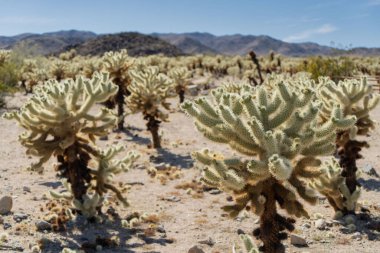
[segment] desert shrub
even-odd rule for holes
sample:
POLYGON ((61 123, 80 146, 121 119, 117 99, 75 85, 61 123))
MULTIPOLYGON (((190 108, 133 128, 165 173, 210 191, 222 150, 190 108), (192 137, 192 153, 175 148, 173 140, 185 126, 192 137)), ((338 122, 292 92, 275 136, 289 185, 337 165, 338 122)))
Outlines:
POLYGON ((346 78, 355 74, 355 65, 353 61, 348 57, 341 57, 337 58, 325 57, 317 56, 319 57, 311 57, 307 59, 297 67, 301 71, 305 71, 311 73, 311 78, 316 81, 317 81, 320 76, 326 76, 331 78, 332 80, 337 81, 342 80, 346 78))

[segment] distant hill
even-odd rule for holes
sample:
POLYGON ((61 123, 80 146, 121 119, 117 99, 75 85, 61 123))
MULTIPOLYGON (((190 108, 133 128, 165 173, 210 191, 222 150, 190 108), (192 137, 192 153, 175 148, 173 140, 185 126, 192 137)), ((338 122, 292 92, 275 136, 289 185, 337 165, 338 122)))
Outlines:
POLYGON ((183 52, 175 46, 165 41, 155 37, 134 32, 127 32, 123 33, 120 33, 104 35, 100 35, 81 44, 70 46, 65 49, 75 49, 79 55, 101 55, 109 51, 117 51, 123 49, 127 49, 129 55, 134 56, 140 56, 156 54, 162 54, 168 56, 175 56, 184 54, 183 52))
POLYGON ((40 54, 47 55, 54 54, 63 50, 70 45, 80 44, 88 40, 97 36, 95 33, 91 32, 83 31, 70 30, 68 31, 64 31, 52 32, 40 34, 23 34, 11 37, 0 37, 0 46, 7 49, 11 49, 18 46, 21 46, 25 48, 30 48, 34 54, 40 54))
MULTIPOLYGON (((187 38, 202 43, 197 47, 200 48, 203 46, 221 54, 234 55, 244 55, 253 50, 258 54, 268 54, 271 50, 281 54, 289 56, 329 55, 338 53, 343 54, 354 54, 366 56, 373 55, 380 55, 380 48, 354 48, 347 51, 343 50, 338 50, 334 48, 320 45, 316 43, 307 42, 305 43, 289 43, 264 35, 255 36, 253 35, 243 35, 239 34, 231 35, 216 36, 209 33, 203 33, 196 32, 192 33, 181 33, 177 34, 169 33, 155 33, 153 35, 165 40, 174 45, 176 45, 186 52, 185 48, 182 49, 178 42, 179 39, 184 40, 187 38)), ((201 51, 193 50, 193 53, 204 53, 201 51)))
POLYGON ((260 55, 266 54, 272 51, 288 56, 330 55, 333 54, 350 54, 366 56, 375 55, 380 55, 380 48, 354 48, 347 51, 338 49, 309 42, 305 43, 289 43, 264 35, 242 35, 240 34, 217 36, 207 33, 193 32, 195 33, 155 33, 150 35, 146 35, 135 32, 127 32, 112 34, 107 34, 99 35, 92 32, 84 31, 70 30, 38 34, 34 34, 26 33, 14 36, 0 36, 0 48, 10 49, 19 46, 29 48, 35 53, 46 55, 56 55, 66 50, 74 48, 80 55, 99 55, 111 50, 115 51, 126 48, 132 56, 138 56, 156 54, 163 54, 169 56, 175 56, 183 54, 215 54, 238 55, 244 55, 253 50, 260 55))

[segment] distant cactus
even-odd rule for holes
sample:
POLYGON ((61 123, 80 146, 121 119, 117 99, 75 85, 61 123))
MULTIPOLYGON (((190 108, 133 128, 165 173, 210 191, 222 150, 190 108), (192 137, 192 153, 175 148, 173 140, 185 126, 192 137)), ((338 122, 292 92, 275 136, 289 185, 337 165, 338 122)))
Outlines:
POLYGON ((106 71, 110 73, 111 80, 119 87, 117 94, 109 99, 106 104, 107 107, 112 109, 117 105, 119 121, 118 124, 118 129, 121 130, 123 129, 124 117, 124 110, 125 98, 130 95, 128 87, 131 83, 131 78, 129 74, 130 69, 133 64, 132 58, 128 56, 127 50, 124 49, 119 52, 108 52, 104 54, 103 59, 103 66, 106 71))
POLYGON ((170 104, 165 100, 172 95, 170 95, 171 86, 172 82, 166 75, 159 73, 159 69, 156 67, 148 67, 139 71, 131 71, 132 82, 128 89, 131 93, 127 100, 128 107, 132 113, 142 112, 145 120, 147 120, 147 129, 152 133, 153 147, 157 149, 161 147, 160 137, 158 133, 160 121, 167 121, 168 117, 168 114, 161 110, 161 106, 167 110, 169 110, 170 104))
POLYGON ((176 68, 172 70, 169 72, 169 76, 171 77, 174 82, 174 85, 176 92, 179 96, 179 102, 182 103, 184 102, 185 94, 188 85, 190 81, 190 71, 186 70, 188 69, 184 67, 180 68, 176 68))
POLYGON ((251 210, 260 217, 260 228, 255 230, 254 235, 261 239, 264 245, 259 248, 265 252, 284 252, 284 248, 280 241, 286 238, 287 234, 281 231, 294 229, 294 220, 283 216, 277 213, 276 202, 291 215, 309 217, 297 196, 311 203, 316 203, 316 197, 313 190, 305 185, 309 180, 318 177, 322 173, 318 168, 321 162, 317 157, 332 154, 335 148, 336 129, 347 129, 355 123, 355 116, 343 117, 339 106, 334 107, 333 111, 328 120, 322 124, 319 121, 319 110, 321 104, 317 101, 313 101, 313 92, 309 89, 298 90, 281 82, 269 90, 267 86, 258 86, 253 92, 229 93, 224 89, 220 88, 212 92, 213 102, 204 97, 197 99, 193 102, 186 102, 181 106, 188 114, 195 118, 195 124, 197 128, 204 136, 213 141, 227 144, 234 150, 251 158, 226 158, 207 149, 194 153, 194 158, 205 166, 202 179, 205 184, 233 193, 236 204, 231 206, 224 206, 224 210, 235 216, 244 209, 251 210))
POLYGON ((125 159, 119 160, 114 159, 115 155, 121 151, 122 147, 112 147, 103 151, 90 144, 95 141, 95 137, 104 135, 117 123, 117 117, 108 109, 102 107, 98 114, 93 115, 90 111, 96 103, 102 103, 117 92, 118 87, 112 83, 106 73, 100 74, 96 73, 92 79, 79 78, 75 81, 69 79, 63 82, 58 82, 54 80, 49 81, 42 85, 35 88, 34 95, 19 111, 5 114, 4 118, 17 120, 26 131, 20 135, 20 143, 27 148, 27 154, 40 157, 39 162, 32 165, 31 170, 41 170, 42 165, 53 156, 57 156, 58 164, 57 170, 66 181, 65 185, 69 192, 61 194, 52 192, 52 196, 72 200, 75 210, 89 218, 94 217, 100 210, 104 194, 109 190, 114 192, 119 200, 123 203, 127 203, 119 191, 111 182, 112 176, 127 169, 138 156, 130 152, 125 159), (92 159, 98 165, 93 168, 88 165, 92 159))
MULTIPOLYGON (((352 80, 341 81, 336 83, 327 78, 320 78, 320 85, 318 94, 318 98, 323 101, 322 114, 322 119, 327 120, 333 109, 334 103, 339 103, 342 110, 342 117, 354 116, 358 119, 352 128, 340 130, 337 136, 336 143, 337 149, 336 154, 339 158, 339 163, 342 168, 342 175, 346 184, 350 194, 358 196, 358 190, 360 193, 359 184, 357 181, 357 169, 356 160, 362 157, 360 153, 361 149, 369 146, 367 142, 357 140, 357 136, 366 136, 374 126, 374 122, 370 117, 369 112, 374 109, 380 100, 380 96, 372 93, 372 88, 367 82, 365 78, 360 81, 352 80)), ((344 213, 355 213, 355 206, 349 205, 345 205, 342 211, 344 213)))

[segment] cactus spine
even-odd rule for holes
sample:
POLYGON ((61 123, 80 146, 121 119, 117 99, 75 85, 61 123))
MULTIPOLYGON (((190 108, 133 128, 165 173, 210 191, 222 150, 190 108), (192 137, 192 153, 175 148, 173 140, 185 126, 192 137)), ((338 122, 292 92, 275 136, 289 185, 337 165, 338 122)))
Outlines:
POLYGON ((265 252, 284 252, 284 248, 281 243, 288 235, 283 230, 294 230, 294 220, 278 214, 276 202, 291 215, 309 217, 298 197, 315 204, 316 198, 313 190, 305 184, 310 180, 317 177, 322 173, 318 169, 320 163, 319 156, 330 155, 335 149, 334 143, 337 129, 347 129, 355 123, 355 116, 342 117, 342 111, 337 105, 328 120, 321 125, 318 115, 321 103, 313 100, 313 92, 309 89, 297 90, 292 87, 281 82, 270 89, 265 86, 258 86, 253 92, 244 92, 244 88, 237 93, 227 92, 223 87, 212 92, 213 102, 204 97, 197 99, 193 102, 186 102, 181 106, 189 115, 195 118, 195 124, 197 128, 204 136, 213 141, 227 144, 233 149, 251 158, 225 158, 206 149, 194 153, 194 158, 204 166, 203 173, 203 182, 209 185, 232 193, 235 199, 236 204, 231 206, 224 206, 224 210, 235 216, 243 209, 251 210, 260 217, 260 228, 254 231, 254 235, 260 238, 264 245, 259 248, 265 252))

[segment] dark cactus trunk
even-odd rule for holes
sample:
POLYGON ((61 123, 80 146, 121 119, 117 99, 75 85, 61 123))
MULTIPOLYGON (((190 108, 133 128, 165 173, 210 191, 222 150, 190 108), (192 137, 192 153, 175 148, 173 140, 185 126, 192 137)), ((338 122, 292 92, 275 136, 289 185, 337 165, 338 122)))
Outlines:
POLYGON ((263 183, 264 187, 261 194, 265 197, 266 201, 264 205, 264 210, 260 217, 260 227, 254 230, 253 234, 256 238, 261 240, 264 244, 258 249, 261 251, 267 253, 285 253, 285 248, 281 241, 287 239, 287 234, 283 230, 293 231, 294 227, 295 219, 286 218, 278 214, 277 211, 276 201, 280 198, 276 193, 274 189, 277 183, 275 179, 272 178, 263 183))
POLYGON ((151 115, 147 115, 143 118, 148 121, 146 125, 148 130, 151 132, 152 136, 153 148, 161 148, 160 137, 158 133, 159 128, 159 124, 162 122, 158 120, 153 116, 151 115))
MULTIPOLYGON (((356 164, 356 160, 361 158, 360 152, 362 148, 368 146, 367 142, 362 142, 354 140, 348 140, 343 146, 338 148, 337 154, 339 157, 339 163, 342 168, 342 176, 345 178, 346 184, 351 194, 357 189, 360 185, 357 180, 356 174, 358 169, 356 164)), ((341 210, 345 213, 354 213, 354 211, 350 210, 341 210)))
POLYGON ((261 67, 256 55, 254 52, 255 51, 250 51, 249 54, 253 62, 256 66, 257 67, 260 80, 260 84, 262 84, 264 82, 261 71, 261 67))
POLYGON ((179 95, 179 102, 182 104, 184 102, 185 96, 185 90, 181 89, 181 91, 180 89, 178 93, 179 95))
POLYGON ((119 88, 119 90, 117 94, 116 95, 115 99, 118 106, 118 116, 119 120, 118 125, 118 130, 120 130, 120 131, 124 129, 124 95, 122 89, 119 88))
POLYGON ((63 156, 58 156, 58 162, 60 162, 58 169, 62 174, 62 176, 66 178, 71 185, 73 193, 75 199, 82 200, 82 196, 87 192, 88 185, 91 180, 90 170, 88 168, 88 163, 91 157, 87 153, 80 150, 78 143, 76 143, 66 149, 63 156))

